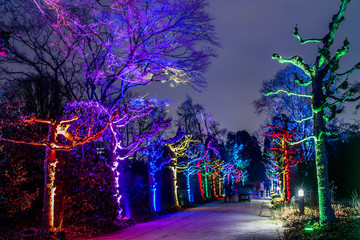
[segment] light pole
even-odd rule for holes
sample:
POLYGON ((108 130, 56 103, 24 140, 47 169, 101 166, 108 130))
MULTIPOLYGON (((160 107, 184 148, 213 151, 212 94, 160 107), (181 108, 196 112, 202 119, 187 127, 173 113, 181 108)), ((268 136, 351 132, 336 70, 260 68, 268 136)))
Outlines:
POLYGON ((304 192, 301 188, 300 190, 298 190, 299 203, 299 207, 300 215, 303 215, 304 213, 304 192))

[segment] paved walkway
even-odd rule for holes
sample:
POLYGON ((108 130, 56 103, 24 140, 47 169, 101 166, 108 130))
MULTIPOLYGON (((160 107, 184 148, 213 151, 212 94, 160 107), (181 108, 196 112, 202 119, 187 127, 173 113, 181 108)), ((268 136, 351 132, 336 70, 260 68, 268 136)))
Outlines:
POLYGON ((224 203, 220 201, 207 204, 181 212, 175 214, 171 214, 149 222, 137 224, 133 226, 104 236, 91 238, 101 240, 112 240, 116 239, 127 240, 154 240, 158 239, 173 240, 198 240, 202 239, 211 240, 244 240, 248 239, 267 240, 276 240, 281 239, 282 229, 278 221, 274 217, 271 209, 269 209, 269 200, 261 199, 252 199, 251 202, 240 202, 224 203))

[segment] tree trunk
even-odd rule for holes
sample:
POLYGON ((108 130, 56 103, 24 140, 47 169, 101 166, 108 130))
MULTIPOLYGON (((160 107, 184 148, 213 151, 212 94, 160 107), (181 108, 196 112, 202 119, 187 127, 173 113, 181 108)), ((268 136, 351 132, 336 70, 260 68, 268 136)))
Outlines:
POLYGON ((331 206, 331 201, 329 184, 328 175, 328 161, 326 149, 326 143, 325 139, 321 139, 315 142, 315 150, 316 154, 315 158, 316 162, 317 177, 318 187, 318 196, 319 204, 320 222, 321 224, 333 222, 335 218, 334 212, 331 206))
POLYGON ((211 178, 212 180, 212 187, 213 191, 213 195, 216 199, 218 196, 216 190, 216 181, 215 174, 213 173, 211 178))
POLYGON ((334 222, 335 218, 334 212, 331 206, 331 201, 329 184, 328 173, 328 160, 326 148, 326 137, 325 133, 326 129, 323 110, 319 110, 322 106, 325 101, 325 97, 323 93, 322 86, 322 78, 317 78, 313 79, 312 83, 313 87, 313 95, 314 123, 313 132, 315 136, 315 156, 318 187, 319 212, 320 216, 320 224, 334 222))
POLYGON ((152 159, 149 156, 148 163, 148 169, 149 187, 150 192, 149 195, 149 202, 150 208, 152 212, 158 212, 160 209, 158 200, 159 200, 158 192, 156 178, 156 172, 151 168, 150 163, 152 159))
POLYGON ((187 189, 188 199, 189 203, 193 202, 192 198, 193 199, 192 195, 193 195, 191 190, 191 186, 190 179, 191 181, 190 174, 186 174, 187 189))
POLYGON ((45 176, 44 185, 43 205, 42 214, 42 223, 40 233, 42 236, 46 236, 50 231, 55 231, 54 224, 54 206, 55 190, 56 188, 54 184, 55 180, 55 174, 57 161, 56 160, 56 151, 46 148, 46 152, 44 164, 44 178, 45 176))
MULTIPOLYGON (((43 199, 42 218, 42 222, 40 232, 40 236, 47 236, 49 232, 55 230, 54 225, 54 206, 55 190, 56 188, 54 184, 55 182, 55 174, 57 161, 56 158, 56 150, 51 149, 47 146, 46 149, 44 163, 44 192, 43 199)), ((49 125, 47 140, 47 142, 54 142, 55 138, 54 129, 54 125, 49 125)))
POLYGON ((172 189, 173 191, 174 205, 179 207, 178 194, 177 176, 177 169, 176 165, 170 167, 172 175, 173 189, 172 189))
POLYGON ((285 187, 286 198, 287 202, 290 202, 291 200, 290 183, 290 166, 289 161, 290 160, 286 159, 286 163, 285 178, 285 183, 286 189, 285 187))
POLYGON ((197 173, 199 185, 200 194, 202 198, 202 200, 206 200, 205 199, 203 188, 202 178, 201 174, 201 170, 200 163, 197 163, 197 166, 200 171, 198 172, 197 173))

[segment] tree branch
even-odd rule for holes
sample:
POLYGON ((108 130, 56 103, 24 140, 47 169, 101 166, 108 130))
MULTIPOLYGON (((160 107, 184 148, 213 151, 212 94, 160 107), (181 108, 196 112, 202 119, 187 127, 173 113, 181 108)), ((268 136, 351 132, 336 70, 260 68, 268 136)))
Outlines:
POLYGON ((314 97, 312 95, 304 94, 299 94, 291 92, 281 89, 278 90, 274 92, 269 92, 265 94, 264 95, 266 96, 278 94, 281 92, 282 92, 288 95, 289 96, 294 96, 305 97, 310 98, 314 97))
POLYGON ((298 31, 298 26, 296 25, 294 29, 293 36, 297 38, 300 42, 301 44, 312 43, 319 43, 323 42, 323 39, 311 39, 303 40, 298 31))
POLYGON ((272 59, 276 59, 279 63, 290 63, 302 69, 306 75, 312 78, 313 74, 313 71, 308 64, 304 63, 304 60, 299 56, 295 56, 289 59, 285 58, 284 58, 276 53, 275 52, 272 56, 272 59))

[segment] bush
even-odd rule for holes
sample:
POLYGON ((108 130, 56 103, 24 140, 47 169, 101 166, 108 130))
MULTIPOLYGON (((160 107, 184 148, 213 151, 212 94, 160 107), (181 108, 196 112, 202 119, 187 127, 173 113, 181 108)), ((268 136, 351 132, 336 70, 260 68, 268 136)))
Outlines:
POLYGON ((339 204, 333 205, 336 217, 336 221, 335 223, 322 226, 319 225, 319 213, 317 209, 309 208, 305 207, 304 215, 299 215, 299 211, 296 206, 289 204, 283 206, 279 211, 280 217, 284 222, 286 229, 284 232, 284 239, 340 239, 344 240, 349 239, 360 239, 360 234, 359 230, 360 224, 360 219, 349 217, 349 214, 353 209, 339 204))
POLYGON ((360 199, 356 190, 355 189, 352 193, 350 203, 350 205, 353 210, 353 214, 360 214, 360 199))
POLYGON ((274 198, 271 200, 271 204, 273 209, 278 209, 282 208, 282 207, 284 203, 284 199, 279 197, 278 198, 274 198))

